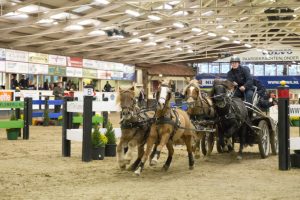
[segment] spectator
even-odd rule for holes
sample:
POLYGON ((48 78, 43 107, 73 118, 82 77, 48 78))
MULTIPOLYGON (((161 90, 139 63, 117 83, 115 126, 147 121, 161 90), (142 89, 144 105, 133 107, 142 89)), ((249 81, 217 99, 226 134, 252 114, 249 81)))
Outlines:
POLYGON ((146 107, 145 106, 145 95, 144 90, 145 89, 141 88, 138 99, 138 103, 140 108, 146 107))
POLYGON ((21 75, 21 80, 20 78, 19 85, 20 89, 27 89, 28 88, 28 84, 27 86, 26 83, 25 75, 21 75))
MULTIPOLYGON (((59 82, 56 87, 55 87, 53 91, 53 95, 55 96, 55 100, 59 100, 63 99, 63 96, 64 92, 62 87, 62 83, 60 82, 59 82)), ((60 112, 61 105, 55 105, 54 112, 56 113, 60 112)))
POLYGON ((12 74, 12 76, 10 84, 11 89, 15 90, 17 86, 18 87, 19 86, 18 81, 16 79, 16 74, 12 74))
POLYGON ((236 57, 232 57, 230 61, 231 66, 231 70, 227 73, 227 80, 231 81, 232 82, 238 87, 235 91, 234 95, 235 97, 244 98, 248 103, 252 103, 253 91, 253 80, 251 74, 250 76, 250 72, 249 68, 245 67, 240 65, 240 58, 236 57))
POLYGON ((49 83, 47 78, 43 85, 43 89, 45 90, 49 90, 49 83))
POLYGON ((104 87, 104 91, 107 92, 111 92, 111 88, 112 88, 108 81, 107 81, 104 87))

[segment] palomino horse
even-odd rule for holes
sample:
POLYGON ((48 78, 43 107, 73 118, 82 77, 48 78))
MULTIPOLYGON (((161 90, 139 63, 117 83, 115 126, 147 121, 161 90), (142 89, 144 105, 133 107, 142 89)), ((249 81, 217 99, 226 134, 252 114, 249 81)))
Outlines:
MULTIPOLYGON (((234 138, 238 135, 240 143, 239 153, 237 159, 242 159, 242 155, 243 147, 245 143, 246 136, 250 122, 247 109, 243 101, 239 98, 232 98, 230 90, 232 90, 234 86, 230 81, 215 80, 212 91, 212 96, 215 107, 218 117, 218 121, 219 129, 220 133, 224 136, 224 139, 234 138)), ((224 147, 224 142, 223 145, 224 147)))
POLYGON ((164 170, 168 170, 171 163, 174 151, 173 144, 179 143, 181 144, 184 142, 187 148, 189 161, 189 168, 193 170, 194 162, 192 150, 192 142, 194 134, 194 128, 191 122, 187 113, 182 110, 178 109, 174 110, 170 108, 171 90, 169 82, 163 82, 160 86, 157 93, 156 97, 157 101, 157 106, 155 114, 155 122, 151 125, 150 134, 147 140, 147 147, 138 168, 135 172, 139 176, 144 167, 144 165, 148 158, 151 150, 155 142, 158 144, 154 153, 153 157, 150 161, 150 165, 155 165, 158 161, 161 152, 163 147, 166 146, 168 150, 168 157, 163 167, 164 170))
MULTIPOLYGON (((196 129, 211 128, 216 128, 213 121, 216 117, 215 112, 211 98, 205 93, 201 92, 198 80, 193 79, 195 80, 191 80, 184 90, 185 99, 188 105, 187 113, 189 114, 190 118, 196 129)), ((210 155, 213 148, 214 142, 214 134, 209 132, 202 131, 200 132, 196 132, 198 136, 196 139, 195 154, 195 158, 200 158, 200 138, 201 140, 201 145, 202 151, 204 155, 210 155)))
POLYGON ((135 170, 141 160, 142 156, 144 153, 144 145, 149 134, 150 126, 148 122, 149 118, 146 114, 144 115, 136 105, 134 87, 126 90, 119 88, 119 94, 117 100, 120 104, 122 110, 121 113, 122 117, 121 122, 121 132, 122 132, 119 144, 117 146, 117 158, 120 169, 125 169, 127 164, 129 164, 132 158, 132 152, 137 145, 138 151, 138 156, 135 162, 131 165, 130 169, 135 170), (125 157, 124 156, 124 147, 128 147, 125 157))

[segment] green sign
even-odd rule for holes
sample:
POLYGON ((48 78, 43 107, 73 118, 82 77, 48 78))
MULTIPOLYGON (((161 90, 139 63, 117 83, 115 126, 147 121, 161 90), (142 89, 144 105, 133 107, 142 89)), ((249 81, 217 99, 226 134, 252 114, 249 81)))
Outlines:
POLYGON ((24 102, 22 101, 0 101, 0 108, 24 108, 24 102))
POLYGON ((66 67, 58 66, 49 66, 48 69, 48 75, 61 76, 66 76, 66 67))
POLYGON ((93 69, 87 69, 83 68, 83 77, 88 78, 93 78, 97 79, 97 70, 93 69))

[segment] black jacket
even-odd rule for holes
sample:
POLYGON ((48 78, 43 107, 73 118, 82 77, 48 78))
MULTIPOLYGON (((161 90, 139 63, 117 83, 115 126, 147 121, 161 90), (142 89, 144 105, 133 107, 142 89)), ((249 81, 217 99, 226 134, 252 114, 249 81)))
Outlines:
POLYGON ((231 69, 227 74, 227 80, 231 81, 232 82, 236 82, 238 85, 238 87, 244 86, 247 89, 245 90, 252 89, 253 87, 253 79, 250 74, 250 70, 243 66, 240 66, 236 69, 231 69))

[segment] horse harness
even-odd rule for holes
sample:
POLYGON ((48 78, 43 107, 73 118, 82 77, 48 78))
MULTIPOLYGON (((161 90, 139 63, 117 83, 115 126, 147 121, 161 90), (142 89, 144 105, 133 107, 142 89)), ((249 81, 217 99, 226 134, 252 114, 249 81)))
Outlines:
POLYGON ((170 109, 169 116, 164 115, 159 117, 154 118, 154 122, 157 126, 156 127, 157 134, 159 133, 159 125, 166 124, 172 125, 173 126, 173 130, 170 136, 171 141, 173 137, 178 128, 180 128, 180 123, 177 111, 174 109, 170 109), (173 116, 172 114, 173 111, 173 116))

